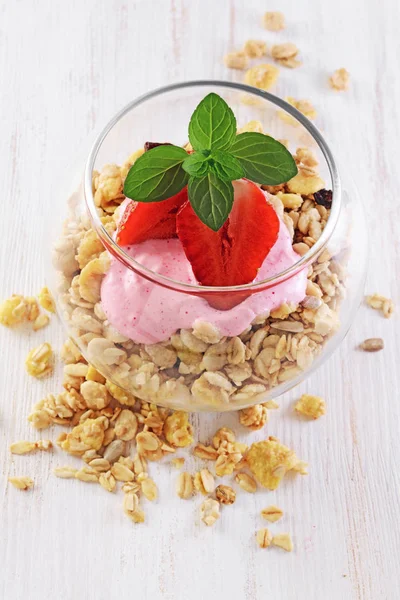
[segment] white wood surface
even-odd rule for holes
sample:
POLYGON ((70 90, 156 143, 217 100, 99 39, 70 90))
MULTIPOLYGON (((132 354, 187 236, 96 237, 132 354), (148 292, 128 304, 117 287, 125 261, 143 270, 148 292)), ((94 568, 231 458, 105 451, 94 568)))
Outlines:
MULTIPOLYGON (((208 598, 301 600, 396 599, 400 595, 399 558, 399 461, 399 317, 389 321, 363 306, 350 333, 333 358, 301 386, 281 399, 282 408, 271 416, 266 431, 282 439, 310 463, 310 476, 288 480, 275 492, 239 493, 236 505, 226 508, 215 528, 204 528, 195 515, 200 499, 185 503, 174 496, 175 472, 165 465, 151 465, 161 496, 156 504, 146 503, 147 523, 134 527, 121 512, 121 499, 86 483, 55 479, 51 468, 72 462, 59 451, 27 457, 11 457, 7 449, 12 440, 41 438, 28 425, 26 417, 32 404, 45 393, 60 388, 56 379, 40 384, 25 375, 23 361, 29 348, 46 339, 59 348, 64 334, 55 318, 50 329, 32 335, 0 330, 0 599, 80 599, 204 600, 208 598), (258 511, 272 501, 283 507, 287 516, 272 529, 292 532, 296 550, 291 554, 257 549, 254 538, 255 530, 262 526, 258 511), (321 394, 328 403, 328 415, 314 424, 297 420, 291 413, 291 404, 301 391, 321 394), (356 344, 370 336, 383 336, 386 350, 373 356, 354 351, 356 344), (8 475, 33 475, 36 487, 29 493, 19 492, 5 483, 8 475)), ((302 51, 304 66, 296 71, 282 70, 276 94, 312 98, 319 112, 318 123, 357 182, 370 221, 370 265, 367 288, 400 300, 399 192, 398 175, 400 124, 399 34, 400 4, 395 0, 282 0, 275 2, 256 0, 68 0, 0 0, 0 137, 1 219, 0 286, 1 298, 13 293, 36 294, 46 280, 44 235, 48 213, 59 211, 55 201, 58 182, 93 128, 101 127, 114 112, 138 94, 170 82, 203 77, 241 79, 242 74, 227 71, 220 60, 226 51, 240 46, 248 37, 297 42, 302 51), (287 30, 277 35, 263 30, 259 23, 264 10, 280 8, 287 16, 287 30), (330 91, 326 82, 328 73, 344 65, 352 74, 351 92, 341 94, 330 91)), ((218 425, 237 422, 237 415, 201 416, 192 419, 203 441, 218 425)))

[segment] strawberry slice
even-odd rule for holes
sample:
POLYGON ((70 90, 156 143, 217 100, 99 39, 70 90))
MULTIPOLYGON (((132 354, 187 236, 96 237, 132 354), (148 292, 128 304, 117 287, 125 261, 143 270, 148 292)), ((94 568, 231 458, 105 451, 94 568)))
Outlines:
MULTIPOLYGON (((200 284, 210 286, 232 286, 245 284, 253 281, 264 260, 277 240, 280 224, 278 217, 273 207, 268 203, 264 194, 260 188, 250 181, 243 179, 234 182, 234 201, 232 210, 226 222, 218 232, 213 231, 199 220, 188 201, 180 210, 176 219, 178 236, 183 246, 186 255, 191 264, 195 276, 200 284)), ((203 294, 215 308, 227 309, 242 301, 249 293, 242 293, 238 295, 233 294, 228 298, 224 295, 216 298, 215 294, 203 294)))
POLYGON ((177 194, 161 202, 147 203, 131 201, 126 208, 118 227, 116 242, 122 246, 139 243, 149 239, 166 239, 176 237, 176 216, 178 211, 188 198, 187 191, 187 186, 177 194))

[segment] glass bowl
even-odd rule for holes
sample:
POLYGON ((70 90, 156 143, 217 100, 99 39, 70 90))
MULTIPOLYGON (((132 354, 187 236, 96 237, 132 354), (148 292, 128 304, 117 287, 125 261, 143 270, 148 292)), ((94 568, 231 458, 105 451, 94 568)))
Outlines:
POLYGON ((52 287, 61 319, 69 335, 87 361, 114 386, 114 396, 127 405, 139 400, 187 411, 222 411, 239 409, 274 398, 300 382, 329 357, 348 331, 362 298, 367 260, 366 228, 361 205, 350 179, 339 171, 330 149, 315 126, 292 106, 273 95, 245 85, 220 81, 193 81, 160 88, 133 101, 115 116, 100 133, 85 158, 69 181, 69 191, 62 199, 66 220, 52 227, 52 287), (140 262, 141 258, 116 244, 114 233, 124 199, 122 188, 127 172, 146 141, 169 142, 179 145, 187 144, 187 129, 191 114, 203 97, 213 91, 222 96, 234 111, 239 128, 267 133, 284 142, 296 157, 300 174, 288 184, 265 188, 297 255, 293 263, 272 277, 242 286, 215 288, 175 280, 140 262), (130 282, 129 290, 116 288, 115 304, 108 302, 107 315, 101 302, 102 286, 111 268, 123 273, 130 282), (235 314, 230 310, 216 310, 211 323, 209 307, 227 300, 242 312, 250 301, 259 309, 247 320, 241 331, 234 331, 235 314), (110 313, 131 321, 138 318, 145 334, 130 337, 110 319, 110 313), (129 303, 145 286, 149 301, 142 306, 147 321, 141 320, 141 312, 133 316, 129 303), (161 298, 167 298, 175 326, 172 331, 167 317, 159 307, 161 298), (260 310, 266 296, 272 301, 273 310, 260 310), (221 323, 234 332, 230 335, 221 334, 221 323), (191 308, 192 322, 184 316, 189 301, 191 308), (317 193, 322 188, 333 193, 317 193))

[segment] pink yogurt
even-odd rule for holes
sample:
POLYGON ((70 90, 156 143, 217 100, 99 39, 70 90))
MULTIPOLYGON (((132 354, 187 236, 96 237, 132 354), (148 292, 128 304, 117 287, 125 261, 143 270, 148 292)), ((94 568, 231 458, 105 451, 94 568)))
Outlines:
MULTIPOLYGON (((205 299, 168 289, 148 281, 124 266, 112 256, 111 267, 103 280, 101 290, 101 302, 110 324, 123 335, 138 343, 150 344, 168 340, 179 328, 190 329, 197 319, 209 322, 216 326, 224 336, 236 336, 243 332, 257 316, 272 311, 286 302, 297 303, 304 299, 308 271, 304 269, 288 280, 264 291, 252 295, 233 308, 223 311, 211 307, 205 299)), ((179 238, 166 240, 149 240, 142 243, 125 247, 126 252, 137 261, 155 272, 184 283, 197 284, 190 264, 186 257, 179 238)), ((265 279, 278 274, 295 263, 300 257, 292 250, 292 242, 285 224, 281 222, 278 239, 259 270, 255 282, 265 279)))

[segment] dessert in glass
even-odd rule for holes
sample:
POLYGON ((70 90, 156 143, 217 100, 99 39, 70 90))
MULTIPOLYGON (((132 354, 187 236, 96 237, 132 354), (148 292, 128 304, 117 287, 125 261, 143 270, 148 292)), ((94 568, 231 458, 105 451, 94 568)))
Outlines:
POLYGON ((234 410, 266 401, 293 387, 325 360, 342 340, 352 322, 362 296, 366 267, 366 236, 362 210, 350 180, 341 181, 333 155, 319 132, 300 112, 277 97, 254 88, 226 82, 198 81, 168 86, 136 99, 115 116, 98 136, 78 174, 70 184, 68 211, 62 229, 56 228, 53 249, 53 289, 61 320, 86 360, 106 378, 123 404, 133 404, 137 399, 185 411, 234 410))

